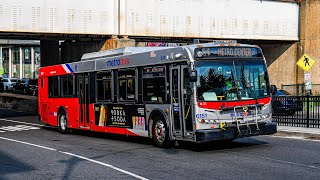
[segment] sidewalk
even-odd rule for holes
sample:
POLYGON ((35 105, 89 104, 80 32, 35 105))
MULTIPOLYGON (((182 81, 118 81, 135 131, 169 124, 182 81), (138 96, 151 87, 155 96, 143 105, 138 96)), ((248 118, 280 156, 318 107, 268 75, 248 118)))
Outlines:
POLYGON ((274 135, 279 136, 291 136, 307 138, 320 138, 320 128, 309 128, 299 127, 281 126, 277 126, 277 133, 274 135))

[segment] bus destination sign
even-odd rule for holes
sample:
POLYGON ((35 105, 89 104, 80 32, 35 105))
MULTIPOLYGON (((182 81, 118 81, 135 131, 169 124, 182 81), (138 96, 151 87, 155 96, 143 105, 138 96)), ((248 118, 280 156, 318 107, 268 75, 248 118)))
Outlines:
POLYGON ((251 58, 262 57, 262 54, 260 49, 259 48, 247 47, 207 47, 203 48, 199 48, 195 49, 195 57, 198 58, 208 58, 227 57, 236 57, 251 58))

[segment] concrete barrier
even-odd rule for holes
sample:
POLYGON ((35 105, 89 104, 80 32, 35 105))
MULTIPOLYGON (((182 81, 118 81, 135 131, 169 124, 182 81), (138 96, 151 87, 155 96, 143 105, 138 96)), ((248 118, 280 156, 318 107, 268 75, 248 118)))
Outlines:
POLYGON ((36 113, 38 113, 38 98, 34 96, 30 96, 17 94, 5 93, 0 93, 0 108, 8 109, 13 110, 25 112, 36 113))

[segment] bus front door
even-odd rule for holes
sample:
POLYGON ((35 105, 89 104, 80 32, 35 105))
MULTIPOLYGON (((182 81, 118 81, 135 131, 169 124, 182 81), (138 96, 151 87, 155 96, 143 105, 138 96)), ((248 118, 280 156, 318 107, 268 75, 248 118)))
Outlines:
POLYGON ((89 127, 89 100, 88 102, 89 97, 88 90, 89 90, 88 85, 89 80, 88 79, 88 74, 80 74, 82 75, 78 75, 77 79, 78 83, 77 82, 78 86, 79 100, 79 107, 80 105, 79 111, 79 115, 80 119, 79 126, 80 128, 89 127))
POLYGON ((170 88, 171 100, 173 116, 173 133, 177 140, 192 137, 191 133, 193 129, 192 118, 192 112, 190 100, 191 95, 187 93, 190 88, 189 78, 189 74, 188 69, 186 65, 177 65, 171 67, 170 77, 170 84, 171 84, 170 88))

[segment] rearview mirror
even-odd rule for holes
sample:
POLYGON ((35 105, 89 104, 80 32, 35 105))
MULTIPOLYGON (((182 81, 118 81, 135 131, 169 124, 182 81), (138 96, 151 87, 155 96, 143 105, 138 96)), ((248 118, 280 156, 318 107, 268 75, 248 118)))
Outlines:
POLYGON ((197 80, 197 71, 196 70, 192 70, 189 76, 189 81, 192 82, 196 82, 197 80))
POLYGON ((275 85, 271 85, 271 94, 273 95, 277 93, 277 87, 275 85))

